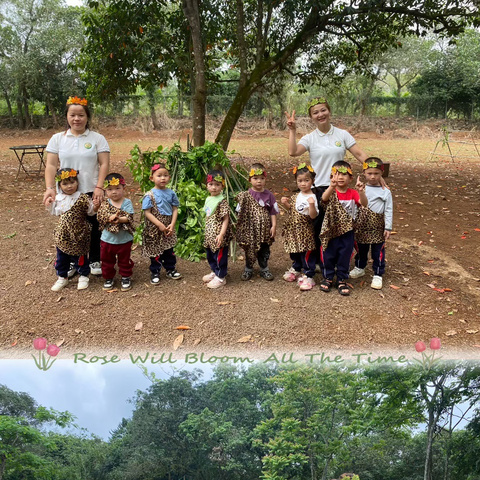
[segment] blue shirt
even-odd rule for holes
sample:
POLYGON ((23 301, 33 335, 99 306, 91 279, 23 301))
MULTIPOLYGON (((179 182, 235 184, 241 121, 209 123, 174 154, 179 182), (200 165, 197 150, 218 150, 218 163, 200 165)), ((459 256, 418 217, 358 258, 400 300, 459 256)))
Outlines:
MULTIPOLYGON (((157 208, 160 214, 170 216, 173 212, 172 206, 178 207, 180 204, 178 198, 176 194, 173 190, 167 188, 161 189, 153 188, 150 192, 153 194, 157 208)), ((147 193, 144 197, 142 203, 142 209, 145 210, 153 207, 150 195, 147 193)))
MULTIPOLYGON (((105 229, 102 232, 101 236, 101 240, 107 243, 112 244, 118 245, 122 244, 127 243, 133 240, 133 236, 128 231, 124 230, 120 230, 119 233, 112 233, 105 229)), ((120 208, 127 213, 133 214, 134 212, 132 203, 129 199, 125 198, 120 208)), ((107 199, 110 204, 111 203, 110 199, 107 199)))

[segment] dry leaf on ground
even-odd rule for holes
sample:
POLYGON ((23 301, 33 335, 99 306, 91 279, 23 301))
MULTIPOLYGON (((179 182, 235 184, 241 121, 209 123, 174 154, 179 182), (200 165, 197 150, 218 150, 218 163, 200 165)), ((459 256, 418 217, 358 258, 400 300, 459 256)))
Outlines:
POLYGON ((143 322, 138 322, 135 326, 135 331, 140 331, 143 327, 143 322))
POLYGON ((174 328, 177 330, 189 330, 192 328, 190 327, 185 325, 181 325, 174 328))
POLYGON ((229 301, 223 301, 221 302, 217 302, 217 306, 218 305, 222 306, 225 305, 233 304, 233 302, 229 301))
POLYGON ((238 342, 236 343, 246 343, 250 341, 251 341, 252 337, 252 335, 248 335, 246 336, 242 337, 236 341, 238 342))
POLYGON ((271 301, 275 303, 279 303, 281 301, 278 299, 274 298, 270 298, 271 301))
POLYGON ((453 330, 450 330, 446 332, 445 335, 448 336, 452 336, 457 335, 457 331, 453 330))
POLYGON ((183 343, 184 339, 184 335, 182 334, 177 337, 176 338, 173 343, 173 350, 176 351, 180 346, 183 343))
POLYGON ((475 334, 479 332, 479 330, 477 329, 470 329, 465 331, 467 332, 465 333, 471 334, 475 334))

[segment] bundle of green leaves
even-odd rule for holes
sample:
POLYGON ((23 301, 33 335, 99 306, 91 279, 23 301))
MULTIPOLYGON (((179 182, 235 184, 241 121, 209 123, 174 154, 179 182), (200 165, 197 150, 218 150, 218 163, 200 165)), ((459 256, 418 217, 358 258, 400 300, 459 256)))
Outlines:
MULTIPOLYGON (((203 245, 204 229, 204 214, 203 207, 208 194, 205 181, 208 170, 217 169, 224 171, 226 183, 224 195, 231 207, 233 220, 235 220, 234 206, 234 198, 237 193, 244 190, 248 187, 248 175, 246 169, 240 164, 232 165, 231 161, 220 145, 207 141, 203 146, 192 148, 184 152, 177 142, 169 150, 159 146, 156 150, 143 152, 136 144, 130 152, 131 156, 126 162, 135 181, 140 185, 142 193, 149 191, 154 185, 150 178, 150 171, 153 164, 160 162, 165 163, 171 175, 170 187, 178 194, 180 204, 176 226, 178 241, 174 252, 182 258, 197 262, 206 256, 203 245)), ((140 244, 143 227, 142 222, 135 234, 134 241, 140 244)), ((230 156, 236 152, 229 152, 230 156)))

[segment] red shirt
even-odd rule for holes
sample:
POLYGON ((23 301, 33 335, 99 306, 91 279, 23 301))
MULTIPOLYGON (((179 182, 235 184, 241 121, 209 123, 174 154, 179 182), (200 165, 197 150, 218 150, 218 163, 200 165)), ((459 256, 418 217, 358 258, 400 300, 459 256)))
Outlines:
POLYGON ((357 207, 361 205, 360 200, 359 194, 357 190, 351 189, 349 188, 345 193, 339 192, 337 189, 336 192, 338 199, 349 215, 353 218, 355 218, 357 207))

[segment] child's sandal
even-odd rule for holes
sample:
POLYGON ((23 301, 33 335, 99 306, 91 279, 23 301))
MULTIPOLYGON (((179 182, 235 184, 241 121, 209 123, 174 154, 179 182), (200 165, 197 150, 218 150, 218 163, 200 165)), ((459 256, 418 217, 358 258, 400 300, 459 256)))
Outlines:
POLYGON ((319 286, 321 291, 325 292, 329 292, 331 289, 333 281, 328 279, 323 279, 319 286))
POLYGON ((351 291, 351 287, 345 282, 339 282, 338 285, 338 291, 340 295, 345 296, 349 296, 351 291))

